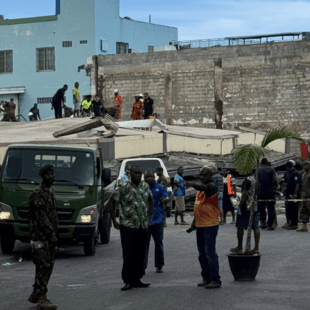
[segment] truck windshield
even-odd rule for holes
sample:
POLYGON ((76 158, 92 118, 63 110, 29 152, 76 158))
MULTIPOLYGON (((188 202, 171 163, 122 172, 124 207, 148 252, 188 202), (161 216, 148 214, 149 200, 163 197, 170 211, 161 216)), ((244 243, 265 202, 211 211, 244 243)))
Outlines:
POLYGON ((3 182, 22 183, 41 183, 42 179, 39 175, 40 168, 47 164, 52 164, 55 168, 55 184, 60 185, 72 185, 89 186, 94 185, 95 175, 95 168, 93 154, 85 152, 60 150, 24 149, 12 149, 8 151, 8 155, 2 169, 3 173, 3 182))
POLYGON ((147 170, 151 170, 155 171, 156 169, 157 168, 161 166, 160 161, 158 160, 131 160, 127 162, 127 164, 131 164, 129 165, 133 166, 137 165, 140 166, 143 172, 145 172, 147 170))

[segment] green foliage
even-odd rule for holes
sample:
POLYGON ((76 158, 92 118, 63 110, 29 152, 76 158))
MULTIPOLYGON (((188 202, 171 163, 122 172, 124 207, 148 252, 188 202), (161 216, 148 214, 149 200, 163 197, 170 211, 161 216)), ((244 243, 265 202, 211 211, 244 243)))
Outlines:
POLYGON ((253 144, 249 144, 237 147, 233 151, 233 157, 235 161, 236 165, 236 169, 239 173, 244 174, 250 173, 254 166, 254 165, 260 157, 265 155, 267 151, 265 148, 270 143, 278 139, 294 139, 302 142, 306 142, 299 136, 297 128, 291 127, 286 126, 284 127, 279 127, 275 129, 269 131, 264 137, 260 146, 253 144))
POLYGON ((265 148, 268 144, 278 139, 284 139, 282 138, 289 139, 294 139, 302 142, 306 142, 299 136, 298 131, 296 128, 292 127, 284 126, 286 127, 279 127, 275 129, 269 131, 265 136, 261 144, 261 147, 265 148))
POLYGON ((261 156, 265 155, 265 150, 261 147, 257 145, 253 144, 248 144, 235 148, 233 151, 233 157, 235 161, 236 165, 236 170, 241 174, 246 174, 252 171, 256 162, 261 156))

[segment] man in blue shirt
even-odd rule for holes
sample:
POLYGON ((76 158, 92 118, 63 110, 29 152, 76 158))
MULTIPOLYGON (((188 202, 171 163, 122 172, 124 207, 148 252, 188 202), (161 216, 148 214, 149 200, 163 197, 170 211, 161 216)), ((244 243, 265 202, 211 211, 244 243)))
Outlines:
POLYGON ((154 200, 154 206, 153 215, 148 227, 148 234, 145 252, 144 265, 144 269, 147 269, 149 248, 151 236, 153 237, 155 245, 155 267, 158 274, 163 272, 162 268, 164 265, 163 235, 164 227, 164 219, 165 221, 164 212, 164 204, 170 201, 169 195, 165 187, 155 182, 154 171, 149 170, 145 173, 144 178, 145 182, 149 184, 154 200))
POLYGON ((120 182, 121 180, 121 183, 128 181, 129 181, 131 168, 131 165, 127 164, 125 167, 125 172, 121 177, 120 182))
POLYGON ((184 221, 184 217, 183 216, 185 209, 185 185, 184 180, 182 176, 184 172, 184 167, 180 166, 177 171, 177 173, 174 178, 174 194, 173 192, 175 199, 175 225, 179 225, 178 218, 178 214, 180 214, 181 220, 181 225, 188 225, 188 223, 184 221))

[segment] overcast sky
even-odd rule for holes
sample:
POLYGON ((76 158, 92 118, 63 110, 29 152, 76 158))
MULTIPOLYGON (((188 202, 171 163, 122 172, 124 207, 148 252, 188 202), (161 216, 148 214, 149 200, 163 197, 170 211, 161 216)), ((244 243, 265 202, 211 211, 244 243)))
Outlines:
MULTIPOLYGON (((209 39, 212 38, 223 38, 227 36, 237 36, 278 33, 285 32, 310 31, 310 0, 306 1, 256 0, 240 0, 236 1, 214 0, 157 0, 153 1, 139 0, 121 0, 121 17, 128 16, 134 19, 144 21, 148 21, 151 13, 153 23, 168 25, 178 27, 179 31, 179 40, 209 39)), ((0 0, 0 14, 3 14, 7 19, 38 16, 55 14, 55 0, 0 0)))

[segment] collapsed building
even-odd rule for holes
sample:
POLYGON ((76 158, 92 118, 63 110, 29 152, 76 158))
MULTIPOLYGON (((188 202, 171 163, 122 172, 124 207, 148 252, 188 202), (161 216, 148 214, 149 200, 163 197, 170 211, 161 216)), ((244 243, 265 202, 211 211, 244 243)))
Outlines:
POLYGON ((155 110, 160 116, 161 121, 169 125, 215 128, 234 130, 243 127, 265 132, 279 125, 296 125, 303 133, 309 129, 310 103, 308 95, 310 88, 310 46, 309 35, 304 34, 300 40, 261 43, 261 44, 225 46, 218 46, 203 48, 193 48, 159 52, 135 54, 97 56, 89 57, 86 65, 79 67, 86 69, 87 74, 90 78, 92 93, 99 92, 106 105, 113 105, 113 89, 117 88, 124 99, 123 112, 123 119, 130 119, 134 93, 140 92, 148 92, 155 102, 155 110))

